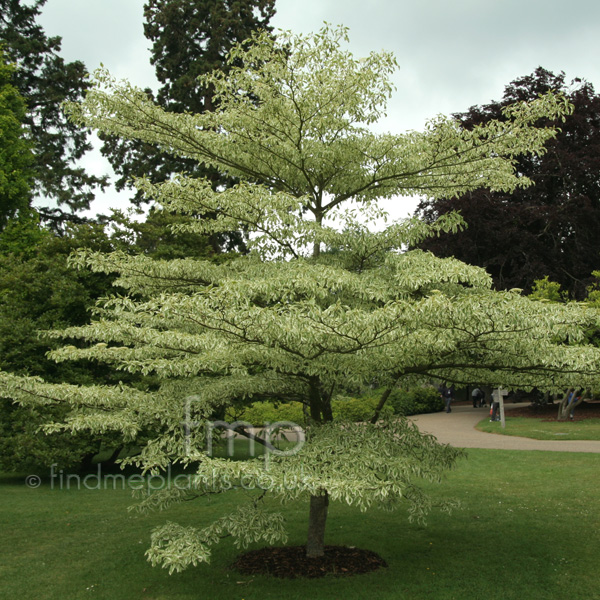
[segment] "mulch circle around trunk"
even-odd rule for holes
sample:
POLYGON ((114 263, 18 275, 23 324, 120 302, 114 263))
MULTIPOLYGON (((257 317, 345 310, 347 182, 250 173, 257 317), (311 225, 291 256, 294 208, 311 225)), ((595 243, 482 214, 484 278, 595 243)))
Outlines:
POLYGON ((292 547, 270 547, 248 552, 238 557, 237 561, 233 564, 233 568, 246 575, 269 575, 282 578, 315 578, 327 575, 342 576, 348 576, 370 572, 383 567, 387 567, 387 563, 377 553, 352 547, 336 546, 325 546, 325 556, 317 558, 307 558, 305 546, 294 546, 292 547))

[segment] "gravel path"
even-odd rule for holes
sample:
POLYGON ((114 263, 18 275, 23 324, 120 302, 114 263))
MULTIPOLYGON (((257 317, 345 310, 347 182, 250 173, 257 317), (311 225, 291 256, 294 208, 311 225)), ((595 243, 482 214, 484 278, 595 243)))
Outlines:
MULTIPOLYGON (((575 441, 559 440, 545 441, 513 436, 492 434, 479 431, 475 429, 475 425, 483 418, 489 415, 489 408, 474 408, 470 405, 464 406, 453 406, 452 412, 448 414, 444 412, 413 416, 409 418, 418 426, 421 431, 432 434, 442 443, 446 443, 456 447, 469 448, 481 448, 519 450, 533 450, 600 453, 600 441, 575 441)), ((526 404, 508 404, 505 409, 508 416, 512 407, 528 406, 526 404)))

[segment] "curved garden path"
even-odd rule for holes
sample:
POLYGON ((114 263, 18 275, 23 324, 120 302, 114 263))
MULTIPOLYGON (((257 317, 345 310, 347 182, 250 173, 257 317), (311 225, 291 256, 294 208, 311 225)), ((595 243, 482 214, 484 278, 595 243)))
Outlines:
MULTIPOLYGON (((440 442, 463 448, 481 448, 519 450, 533 450, 600 453, 600 441, 575 441, 559 440, 545 441, 513 436, 492 434, 479 431, 475 429, 475 425, 483 418, 489 415, 489 408, 474 408, 470 405, 452 407, 452 412, 447 414, 446 412, 417 415, 410 418, 422 432, 433 434, 440 442)), ((526 406, 528 404, 509 404, 505 406, 507 415, 510 415, 511 408, 526 406)))

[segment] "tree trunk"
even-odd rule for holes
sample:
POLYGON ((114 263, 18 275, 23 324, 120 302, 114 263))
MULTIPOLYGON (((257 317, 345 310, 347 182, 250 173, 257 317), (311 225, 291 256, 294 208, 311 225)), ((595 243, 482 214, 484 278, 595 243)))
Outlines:
POLYGON ((583 392, 579 397, 569 403, 568 400, 568 394, 565 394, 559 405, 557 420, 559 421, 563 421, 567 420, 576 407, 580 405, 583 401, 583 392))
POLYGON ((109 458, 105 461, 104 462, 108 464, 116 464, 116 462, 120 454, 123 449, 123 446, 117 446, 119 447, 115 448, 113 452, 109 458))
POLYGON ((306 550, 307 557, 320 557, 324 556, 324 539, 329 500, 327 492, 322 495, 316 496, 311 496, 310 500, 309 523, 306 550))
MULTIPOLYGON (((321 490, 322 495, 311 495, 310 500, 308 533, 306 547, 306 556, 310 558, 324 556, 324 540, 329 500, 328 494, 326 490, 321 490)), ((323 397, 320 383, 317 377, 310 377, 308 381, 310 390, 310 405, 311 427, 316 427, 325 422, 333 421, 330 402, 323 397)))
POLYGON ((567 404, 567 399, 566 397, 561 400, 561 401, 558 407, 558 412, 557 419, 558 421, 562 421, 566 420, 567 416, 566 408, 567 404))
POLYGON ((79 470, 84 472, 90 470, 93 464, 93 459, 97 453, 95 452, 86 453, 82 458, 79 466, 79 470))
MULTIPOLYGON (((323 213, 321 209, 321 198, 316 198, 316 202, 319 207, 313 212, 317 225, 321 226, 323 221, 323 213)), ((321 242, 315 241, 313 245, 313 252, 312 254, 313 258, 317 259, 320 257, 321 249, 321 242)))

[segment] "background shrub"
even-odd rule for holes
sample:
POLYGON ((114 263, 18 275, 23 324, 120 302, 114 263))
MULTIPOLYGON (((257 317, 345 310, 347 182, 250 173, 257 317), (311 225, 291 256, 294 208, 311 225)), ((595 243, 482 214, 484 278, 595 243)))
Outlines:
POLYGON ((394 413, 403 416, 436 412, 444 410, 444 402, 439 393, 434 387, 417 387, 410 390, 403 390, 399 389, 393 390, 388 401, 392 408, 394 413))
MULTIPOLYGON (((377 405, 380 399, 376 397, 358 397, 360 398, 338 396, 332 401, 332 409, 334 420, 348 420, 354 422, 361 422, 368 421, 374 416, 377 405)), ((382 417, 393 413, 393 410, 387 403, 381 415, 382 417)))
POLYGON ((249 406, 246 407, 240 412, 235 413, 228 411, 225 418, 229 421, 239 420, 248 422, 255 426, 263 426, 267 423, 272 423, 280 421, 288 421, 300 424, 304 424, 304 418, 301 404, 296 402, 276 404, 266 401, 254 402, 249 406))

